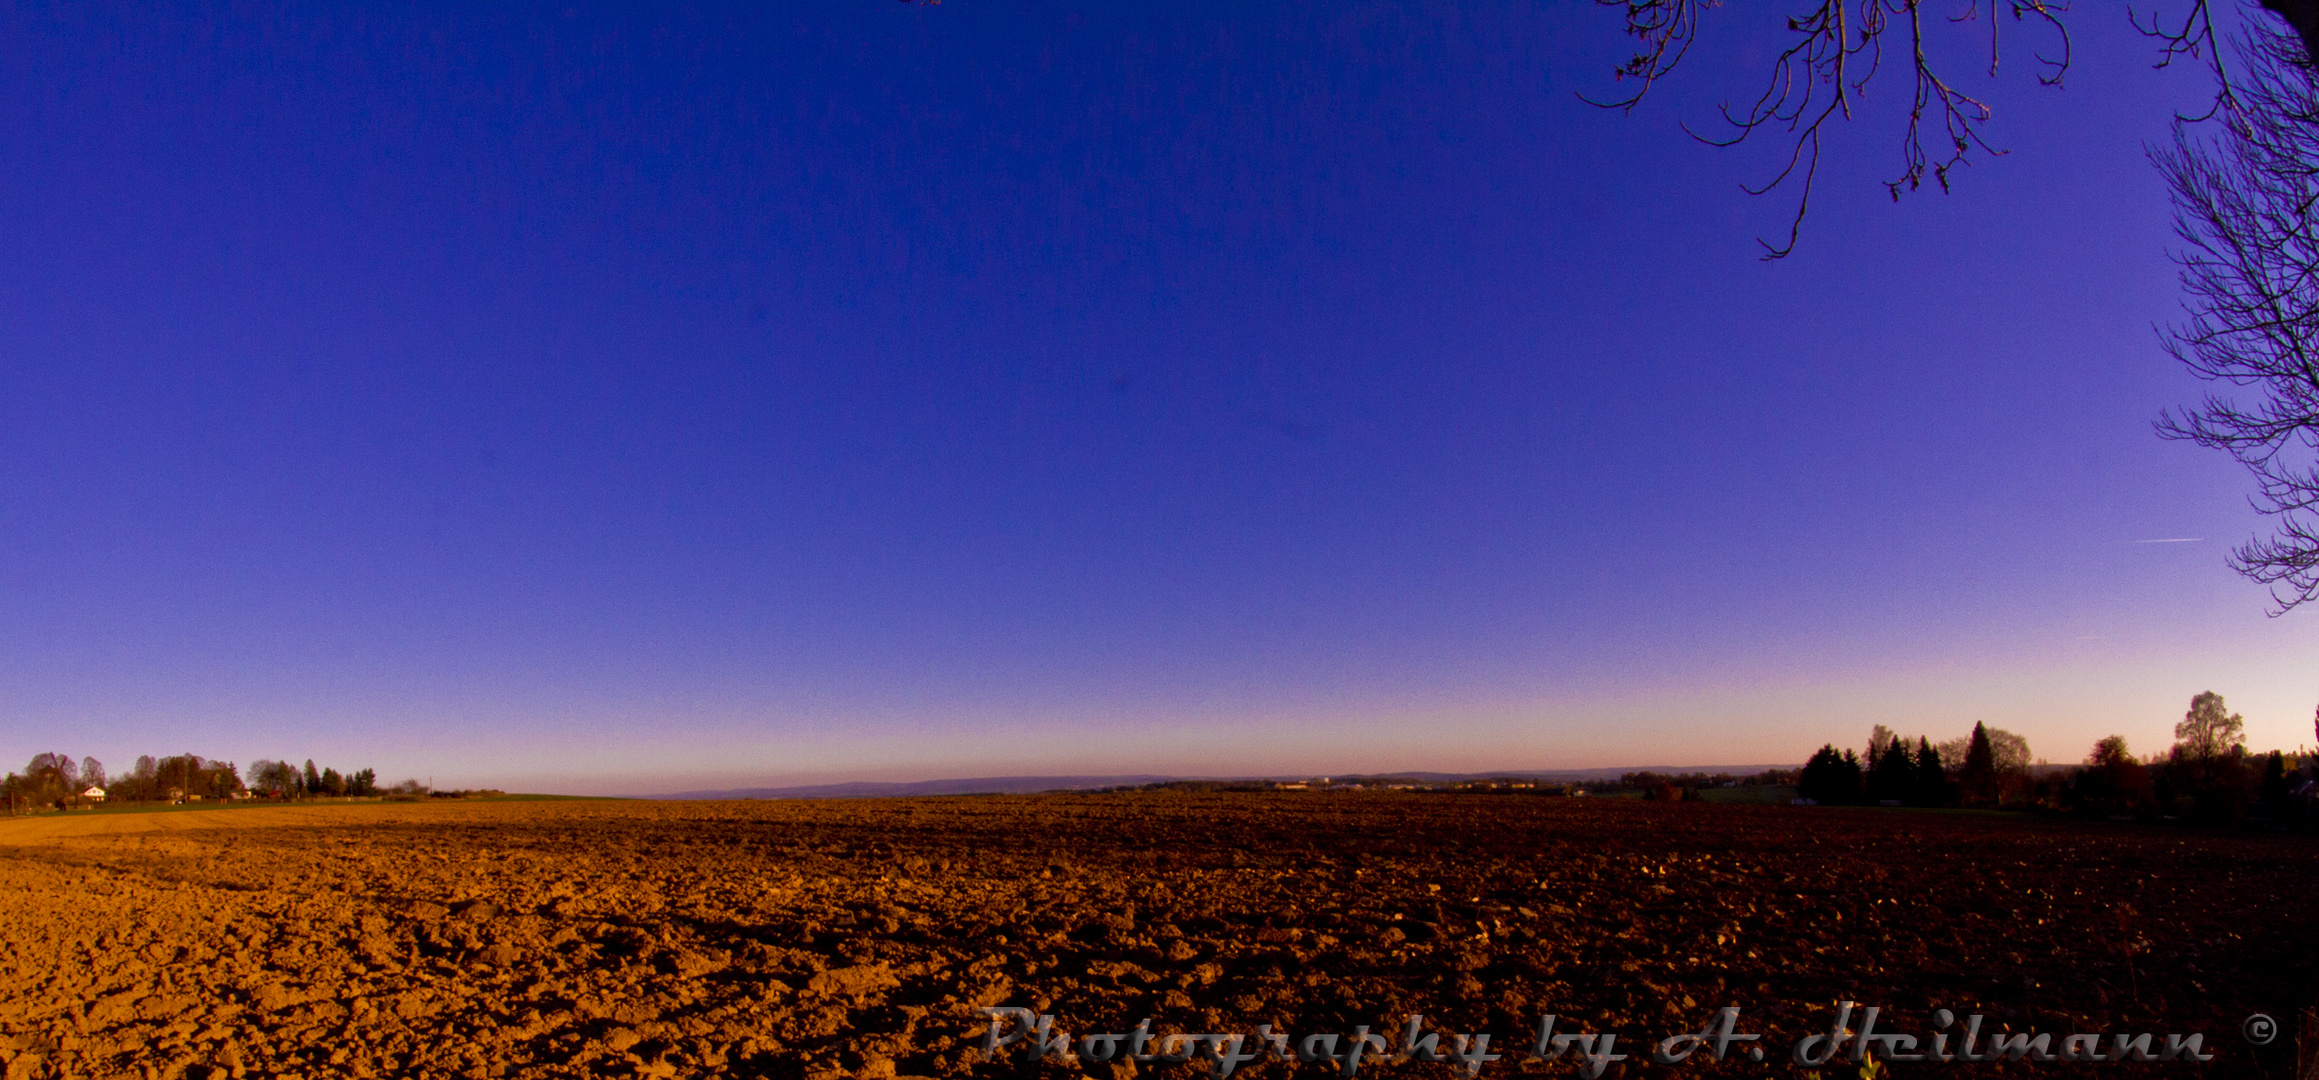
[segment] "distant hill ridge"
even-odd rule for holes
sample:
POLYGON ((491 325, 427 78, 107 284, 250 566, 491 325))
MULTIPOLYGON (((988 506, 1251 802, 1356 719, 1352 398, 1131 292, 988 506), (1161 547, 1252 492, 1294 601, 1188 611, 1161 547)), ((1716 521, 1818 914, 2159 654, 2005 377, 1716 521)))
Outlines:
MULTIPOLYGON (((1102 776, 1023 776, 943 779, 912 782, 850 782, 796 786, 684 791, 658 796, 669 799, 867 798, 981 794, 1020 794, 1144 785, 1177 781, 1239 782, 1313 780, 1320 774, 1284 774, 1194 777, 1146 774, 1102 776)), ((1333 775, 1329 778, 1340 781, 1404 780, 1435 783, 1507 778, 1562 781, 1612 780, 1631 772, 1684 773, 1723 773, 1742 777, 1772 769, 1798 769, 1798 764, 1771 765, 1673 766, 1630 766, 1590 769, 1540 770, 1506 770, 1466 773, 1408 772, 1333 775)))

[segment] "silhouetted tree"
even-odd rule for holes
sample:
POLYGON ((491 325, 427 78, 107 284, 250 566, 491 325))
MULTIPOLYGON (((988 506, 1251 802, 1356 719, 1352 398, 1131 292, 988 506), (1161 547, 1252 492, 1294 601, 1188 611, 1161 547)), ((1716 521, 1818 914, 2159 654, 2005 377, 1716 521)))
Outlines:
POLYGON ((1824 745, 1805 765, 1798 780, 1797 791, 1799 796, 1826 805, 1842 805, 1857 802, 1861 791, 1862 771, 1857 757, 1849 750, 1840 753, 1831 745, 1824 745))
POLYGON ((1985 725, 1977 722, 1970 738, 1959 778, 1961 793, 1965 801, 1971 804, 1982 805, 1994 803, 1999 795, 1999 779, 1994 754, 1985 725))
POLYGON ((1911 797, 1917 805, 1932 807, 1949 805, 1952 800, 1951 787, 1939 753, 1929 742, 1929 738, 1920 737, 1916 753, 1915 772, 1911 797))
POLYGON ((1876 768, 1884 751, 1896 738, 1900 738, 1899 733, 1881 723, 1873 725, 1865 752, 1866 767, 1871 773, 1876 768))
POLYGON ((2244 718, 2228 711, 2222 695, 2208 690, 2194 697, 2189 711, 2175 729, 2176 743, 2171 754, 2174 760, 2186 766, 2193 783, 2206 783, 2232 749, 2244 746, 2244 718))
POLYGON ((310 796, 321 794, 321 780, 318 774, 314 761, 309 758, 304 762, 303 777, 303 787, 305 794, 310 796))
POLYGON ((1915 767, 1908 750, 1897 736, 1876 757, 1866 776, 1867 797, 1871 802, 1894 801, 1907 801, 1914 787, 1915 767))
POLYGON ((2148 808, 2155 796, 2149 771, 2131 754, 2124 736, 2112 735, 2098 741, 2085 760, 2085 767, 2073 777, 2069 801, 2085 812, 2108 815, 2129 814, 2148 808))
POLYGON ((2288 808, 2288 787, 2287 774, 2283 754, 2275 750, 2265 756, 2260 779, 2257 788, 2256 799, 2268 815, 2274 818, 2283 818, 2288 808))
POLYGON ((2021 735, 1993 727, 1986 727, 1985 732, 1990 745, 1994 767, 2001 776, 2010 773, 2025 773, 2033 762, 2033 756, 2027 739, 2021 735))
POLYGON ((2209 690, 2196 696, 2183 721, 2175 727, 2176 742, 2168 756, 2166 777, 2174 793, 2189 800, 2189 812, 2205 821, 2228 821, 2242 814, 2254 787, 2245 760, 2243 717, 2229 712, 2222 696, 2209 690))

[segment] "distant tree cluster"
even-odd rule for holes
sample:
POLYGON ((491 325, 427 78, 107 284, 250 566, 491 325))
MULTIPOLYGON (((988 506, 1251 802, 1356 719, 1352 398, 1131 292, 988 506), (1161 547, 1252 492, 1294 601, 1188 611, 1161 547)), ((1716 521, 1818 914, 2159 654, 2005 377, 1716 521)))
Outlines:
POLYGON ((1935 744, 1927 736, 1906 737, 1880 724, 1873 728, 1864 758, 1848 750, 1839 752, 1831 745, 1823 746, 1804 767, 1798 781, 1798 796, 1821 804, 1838 805, 1861 803, 1929 807, 2014 805, 2038 787, 2026 738, 1978 723, 1969 735, 1935 744))
POLYGON ((2027 741, 2019 736, 1977 723, 1970 735, 1936 745, 1923 735, 1910 739, 1878 724, 1872 731, 1865 759, 1847 749, 1839 752, 1831 745, 1824 745, 1805 765, 1797 781, 1798 797, 1823 805, 1874 804, 1933 807, 1999 805, 2031 782, 2027 741))
MULTIPOLYGON (((23 771, 0 778, 0 796, 10 813, 43 808, 61 809, 93 802, 166 803, 183 801, 262 797, 289 799, 328 796, 368 796, 381 794, 373 770, 366 768, 343 776, 334 769, 317 769, 310 759, 302 769, 283 761, 254 761, 245 775, 234 762, 209 759, 190 753, 163 757, 141 756, 127 772, 111 776, 99 760, 89 756, 76 763, 68 754, 46 753, 34 756, 23 771)), ((405 782, 414 791, 425 790, 414 782, 405 782)))
POLYGON ((2194 698, 2167 752, 2138 760, 2121 735, 2101 738, 2079 767, 2033 766, 2025 738, 1977 723, 1970 736, 1937 744, 1924 737, 1906 738, 1878 724, 1872 733, 1865 757, 1827 744, 1815 753, 1796 780, 1797 798, 1825 805, 1883 805, 2041 809, 2120 818, 2164 818, 2220 823, 2254 820, 2282 823, 2311 820, 2315 761, 2278 752, 2251 755, 2244 744, 2244 719, 2228 710, 2221 695, 2209 691, 2194 698))
POLYGON ((246 789, 234 763, 185 754, 160 758, 141 756, 129 772, 109 777, 103 764, 93 757, 85 757, 76 765, 68 754, 46 753, 34 756, 21 773, 10 773, 0 781, 0 797, 4 797, 10 812, 41 807, 61 808, 96 798, 137 802, 170 801, 188 798, 227 798, 246 789))
POLYGON ((2121 735, 2099 740, 2060 798, 2062 808, 2085 814, 2122 818, 2177 818, 2215 825, 2253 820, 2282 825, 2312 821, 2313 759, 2299 754, 2292 760, 2284 752, 2250 753, 2245 745, 2243 717, 2228 711, 2223 696, 2210 691, 2197 696, 2175 730, 2175 744, 2163 753, 2137 760, 2121 735))
POLYGON ((306 759, 302 769, 287 760, 261 760, 254 762, 248 771, 251 791, 270 798, 366 797, 380 794, 373 769, 365 768, 343 776, 334 768, 317 769, 313 759, 306 759))

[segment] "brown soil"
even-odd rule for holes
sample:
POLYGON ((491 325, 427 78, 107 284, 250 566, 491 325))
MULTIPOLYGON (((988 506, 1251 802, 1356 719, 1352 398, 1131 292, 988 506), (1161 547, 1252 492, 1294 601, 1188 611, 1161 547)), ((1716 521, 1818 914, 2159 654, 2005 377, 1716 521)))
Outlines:
MULTIPOLYGON (((1508 1055, 1482 1075, 1578 1075, 1571 1062, 1519 1063, 1539 1014, 1620 1036, 1624 1075, 1798 1075, 1783 1059, 1798 1036, 1826 1028, 1838 999, 1881 1005, 1902 1030, 1927 1034, 1934 1008, 1987 1015, 1989 1030, 2203 1032, 2216 1075, 2284 1075, 2296 1010, 2313 1004, 2319 860, 2309 840, 1951 813, 1754 807, 1510 796, 1298 795, 1114 795, 751 803, 560 802, 349 806, 0 821, 0 1056, 7 1080, 60 1076, 868 1076, 1020 1073, 979 1056, 980 1006, 1034 1007, 1073 1034, 1125 1031, 1147 1016, 1155 1031, 1393 1032, 1415 1011, 1454 1031, 1491 1031, 1508 1055), (1698 1027, 1722 1004, 1744 1009, 1740 1030, 1766 1033, 1771 1065, 1647 1064, 1648 1041, 1698 1027), (2286 1037, 2258 1054, 2238 1034, 2258 1010, 2289 1021, 2286 1037)), ((1916 1066, 1916 1075, 2076 1074, 2083 1065, 1916 1066)), ((1449 1076, 1449 1065, 1364 1067, 1363 1076, 1449 1076)), ((1245 1075, 1319 1074, 1320 1066, 1258 1062, 1245 1075)), ((2176 1064, 2101 1068, 2104 1075, 2200 1073, 2176 1064)), ((1144 1064, 1144 1074, 1193 1077, 1200 1066, 1144 1064)), ((1087 1065, 1099 1077, 1135 1075, 1133 1065, 1087 1065)))

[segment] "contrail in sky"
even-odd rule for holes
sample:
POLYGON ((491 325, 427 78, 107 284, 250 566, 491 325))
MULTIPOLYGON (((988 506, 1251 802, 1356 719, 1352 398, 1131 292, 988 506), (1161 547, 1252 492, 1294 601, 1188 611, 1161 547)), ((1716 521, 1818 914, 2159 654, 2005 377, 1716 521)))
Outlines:
POLYGON ((2131 543, 2142 544, 2162 544, 2196 542, 2202 542, 2203 538, 2164 538, 2162 539, 2147 539, 2134 541, 2131 543))

